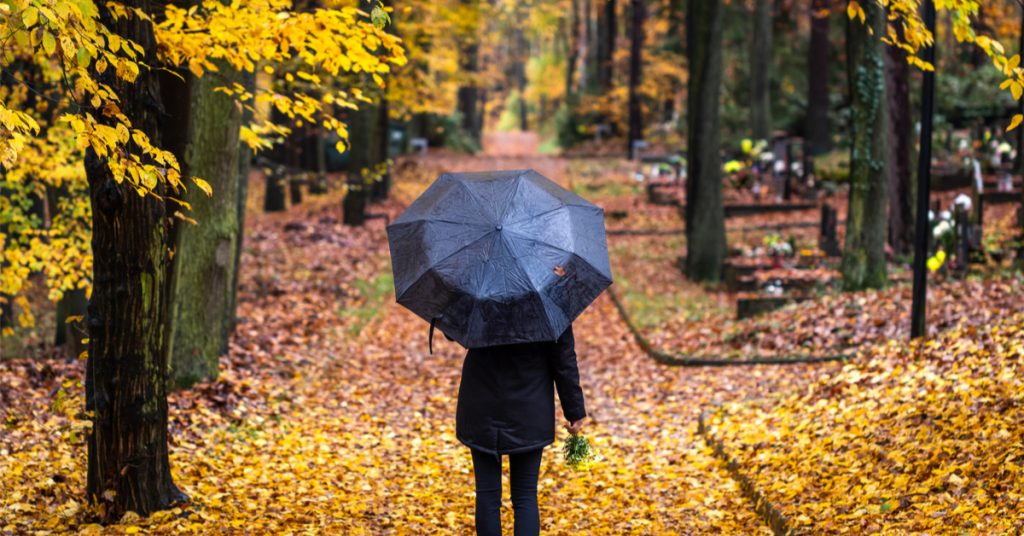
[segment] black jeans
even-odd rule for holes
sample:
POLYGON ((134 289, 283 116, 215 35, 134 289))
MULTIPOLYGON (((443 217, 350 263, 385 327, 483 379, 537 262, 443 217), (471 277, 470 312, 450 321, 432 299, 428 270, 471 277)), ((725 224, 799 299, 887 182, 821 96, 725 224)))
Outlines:
MULTIPOLYGON (((537 497, 537 485, 543 448, 531 451, 509 455, 511 498, 514 514, 514 536, 538 536, 540 531, 539 512, 537 497)), ((476 487, 476 528, 478 536, 501 536, 500 510, 502 490, 500 458, 494 455, 471 449, 473 462, 476 487)))

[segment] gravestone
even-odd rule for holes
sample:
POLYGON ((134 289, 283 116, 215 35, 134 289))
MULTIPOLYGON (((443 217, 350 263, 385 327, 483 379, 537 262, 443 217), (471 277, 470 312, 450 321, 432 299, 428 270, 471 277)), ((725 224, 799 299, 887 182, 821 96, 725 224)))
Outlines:
POLYGON ((839 245, 837 233, 838 218, 836 210, 827 203, 821 205, 821 216, 819 242, 819 247, 827 256, 836 257, 841 255, 841 249, 839 245))

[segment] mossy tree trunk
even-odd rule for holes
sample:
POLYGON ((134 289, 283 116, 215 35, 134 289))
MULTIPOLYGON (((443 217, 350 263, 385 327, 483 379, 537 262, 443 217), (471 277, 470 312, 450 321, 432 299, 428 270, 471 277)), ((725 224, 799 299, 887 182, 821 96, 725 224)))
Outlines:
POLYGON ((827 152, 831 147, 831 141, 828 117, 829 103, 828 85, 829 35, 830 20, 827 13, 830 3, 826 0, 812 0, 810 8, 810 37, 808 51, 808 85, 807 108, 805 120, 805 136, 808 152, 815 155, 827 152))
POLYGON ((771 133, 771 112, 770 83, 772 59, 772 10, 769 0, 754 0, 753 27, 751 42, 750 60, 751 116, 751 132, 754 139, 769 140, 771 133))
POLYGON ((687 123, 688 171, 686 185, 686 237, 687 241, 686 272, 691 279, 699 281, 718 281, 721 276, 725 253, 725 233, 719 143, 720 138, 719 99, 723 66, 721 49, 723 16, 721 0, 689 0, 686 14, 687 26, 687 53, 690 73, 687 108, 687 123))
POLYGON ((851 126, 850 190, 845 244, 842 264, 843 286, 848 290, 882 287, 886 282, 886 268, 885 249, 887 231, 886 166, 887 141, 886 92, 882 36, 885 35, 885 15, 883 9, 874 2, 866 2, 862 5, 867 17, 865 23, 850 21, 847 27, 847 64, 851 104, 851 126))
POLYGON ((230 96, 214 91, 217 87, 243 81, 240 74, 223 64, 217 77, 203 77, 192 80, 190 92, 191 101, 187 140, 182 161, 184 176, 196 176, 208 181, 214 190, 212 198, 194 186, 186 191, 185 200, 192 205, 191 217, 198 221, 198 225, 179 221, 173 236, 175 253, 169 288, 171 303, 170 327, 167 348, 173 383, 180 388, 217 377, 219 358, 228 347, 233 288, 237 267, 235 254, 241 238, 239 196, 239 133, 242 115, 241 109, 230 96))
MULTIPOLYGON (((253 151, 246 143, 239 143, 237 204, 236 202, 239 235, 235 243, 235 249, 233 253, 233 264, 235 268, 233 272, 233 280, 230 286, 230 292, 228 305, 225 311, 225 322, 227 326, 229 336, 234 333, 237 325, 238 281, 241 252, 244 241, 244 226, 248 195, 249 178, 253 156, 253 151)), ((255 73, 243 73, 241 75, 241 84, 251 93, 255 87, 255 73)), ((251 109, 243 109, 241 124, 248 124, 252 119, 253 113, 251 109)), ((228 351, 226 345, 222 352, 228 351)))
MULTIPOLYGON (((153 196, 140 197, 127 183, 117 184, 104 160, 89 149, 86 153, 86 171, 93 210, 92 246, 94 258, 93 290, 88 308, 89 356, 86 366, 86 410, 92 414, 92 426, 88 435, 87 500, 105 505, 105 521, 118 520, 127 510, 146 515, 186 499, 172 481, 168 456, 167 362, 163 348, 167 332, 168 312, 165 279, 169 263, 165 205, 153 196)), ((159 145, 160 91, 155 69, 141 69, 137 82, 129 84, 105 75, 105 80, 120 97, 121 110, 136 128, 141 130, 159 145)), ((143 47, 142 62, 157 66, 156 47, 151 24, 138 18, 114 20, 103 4, 99 4, 102 22, 115 33, 143 47)), ((156 16, 148 1, 132 1, 125 4, 156 16)))

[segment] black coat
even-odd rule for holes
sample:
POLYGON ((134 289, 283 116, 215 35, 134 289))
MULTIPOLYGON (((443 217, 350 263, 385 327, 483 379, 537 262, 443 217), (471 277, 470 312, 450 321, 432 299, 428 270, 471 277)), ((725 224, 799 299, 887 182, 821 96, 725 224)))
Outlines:
POLYGON ((456 422, 456 435, 461 442, 474 449, 494 454, 504 454, 530 451, 551 444, 555 436, 554 390, 556 386, 565 418, 572 422, 586 417, 583 393, 580 384, 571 325, 556 342, 518 344, 470 349, 465 357, 459 393, 456 422))

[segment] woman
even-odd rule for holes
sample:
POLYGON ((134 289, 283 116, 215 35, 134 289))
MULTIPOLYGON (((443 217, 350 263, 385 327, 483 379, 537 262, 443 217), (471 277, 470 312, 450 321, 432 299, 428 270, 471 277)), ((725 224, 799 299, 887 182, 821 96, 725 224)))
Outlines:
POLYGON ((554 390, 556 386, 564 417, 570 422, 565 427, 572 435, 580 432, 586 413, 583 394, 580 384, 571 325, 555 342, 528 343, 470 349, 465 358, 458 400, 456 430, 458 439, 472 450, 476 488, 476 526, 478 536, 500 536, 501 470, 501 455, 510 455, 511 502, 514 506, 514 536, 534 536, 539 534, 539 512, 537 500, 537 484, 543 448, 553 442, 555 437, 554 390))

